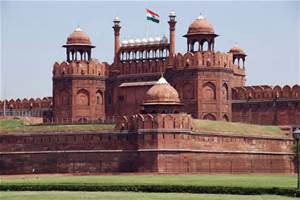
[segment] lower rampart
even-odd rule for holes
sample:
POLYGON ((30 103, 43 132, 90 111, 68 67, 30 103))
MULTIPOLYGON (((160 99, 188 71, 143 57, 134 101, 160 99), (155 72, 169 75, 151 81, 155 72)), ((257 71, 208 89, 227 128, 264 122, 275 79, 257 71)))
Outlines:
POLYGON ((172 173, 293 173, 294 169, 292 148, 293 144, 292 138, 286 137, 260 137, 236 135, 225 135, 210 133, 194 133, 187 130, 177 129, 141 129, 136 132, 128 132, 74 133, 9 134, 0 136, 0 174, 72 173, 103 173, 126 172, 149 172, 172 173))

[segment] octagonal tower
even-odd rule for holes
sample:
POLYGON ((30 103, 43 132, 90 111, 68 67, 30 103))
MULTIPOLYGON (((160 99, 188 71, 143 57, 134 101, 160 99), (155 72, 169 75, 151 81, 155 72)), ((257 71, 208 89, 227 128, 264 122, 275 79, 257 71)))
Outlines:
POLYGON ((105 118, 105 83, 107 64, 99 62, 99 61, 91 57, 92 50, 95 46, 91 42, 90 37, 78 27, 74 32, 70 34, 65 45, 67 57, 66 60, 61 63, 55 62, 53 70, 53 120, 59 123, 80 122, 103 119, 105 118))

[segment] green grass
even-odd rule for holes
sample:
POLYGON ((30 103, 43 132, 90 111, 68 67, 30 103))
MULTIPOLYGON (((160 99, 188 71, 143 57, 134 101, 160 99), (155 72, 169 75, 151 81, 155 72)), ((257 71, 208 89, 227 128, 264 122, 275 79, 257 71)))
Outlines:
POLYGON ((66 200, 255 200, 289 200, 294 198, 272 195, 227 195, 205 194, 171 193, 144 193, 122 192, 60 192, 54 191, 56 192, 0 192, 0 198, 4 200, 66 200))
MULTIPOLYGON (((205 131, 218 133, 229 134, 257 135, 278 136, 284 136, 283 131, 277 126, 269 126, 255 125, 240 123, 236 123, 217 121, 202 120, 194 119, 193 122, 193 131, 205 131)), ((30 133, 45 132, 91 132, 107 130, 113 130, 116 125, 110 124, 93 124, 71 125, 23 125, 22 121, 17 119, 2 119, 0 122, 0 133, 17 133, 26 132, 30 133)))
POLYGON ((88 184, 111 185, 178 185, 211 186, 219 186, 242 187, 270 188, 274 187, 283 188, 295 188, 296 184, 297 178, 296 176, 286 175, 155 175, 157 176, 149 175, 134 175, 126 176, 116 175, 114 176, 110 175, 105 176, 39 176, 28 178, 7 178, 1 177, 0 182, 2 185, 11 184, 22 185, 41 184, 45 185, 58 184, 88 184))
POLYGON ((1 120, 0 121, 0 133, 19 133, 26 132, 30 133, 45 132, 91 132, 107 130, 113 130, 115 125, 111 124, 96 124, 64 125, 23 125, 22 121, 18 119, 3 119, 1 120))
POLYGON ((253 135, 257 135, 276 136, 284 136, 284 132, 277 126, 256 125, 251 124, 227 122, 219 121, 213 121, 205 120, 193 119, 193 125, 194 131, 206 131, 211 132, 226 133, 230 134, 235 133, 233 134, 253 135))

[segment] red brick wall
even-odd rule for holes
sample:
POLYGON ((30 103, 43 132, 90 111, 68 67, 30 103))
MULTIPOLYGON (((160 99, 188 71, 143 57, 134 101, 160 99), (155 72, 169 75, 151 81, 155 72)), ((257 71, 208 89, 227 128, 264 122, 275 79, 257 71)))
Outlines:
POLYGON ((253 124, 276 125, 300 125, 300 86, 294 85, 293 87, 285 86, 282 88, 278 86, 273 87, 267 86, 257 86, 237 87, 232 90, 233 95, 232 114, 232 121, 239 122, 243 122, 253 124))
POLYGON ((177 172, 181 173, 200 172, 218 172, 233 173, 237 172, 242 173, 247 172, 272 172, 289 173, 293 172, 292 151, 293 140, 290 138, 280 138, 220 135, 208 133, 191 133, 187 130, 173 129, 155 129, 149 130, 144 129, 137 132, 130 132, 124 131, 120 133, 79 133, 75 134, 69 133, 18 134, 0 135, 0 174, 7 174, 30 173, 41 173, 106 172, 162 172, 166 173, 177 172))

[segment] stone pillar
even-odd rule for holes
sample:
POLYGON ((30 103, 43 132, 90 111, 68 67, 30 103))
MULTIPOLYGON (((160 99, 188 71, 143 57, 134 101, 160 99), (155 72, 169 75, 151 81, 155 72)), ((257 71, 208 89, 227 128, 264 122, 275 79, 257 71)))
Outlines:
POLYGON ((119 38, 121 26, 120 25, 120 21, 119 17, 115 17, 114 22, 113 20, 114 24, 113 28, 114 30, 114 44, 115 42, 114 53, 115 57, 116 57, 120 48, 120 43, 119 38))
POLYGON ((170 56, 175 56, 175 26, 177 22, 175 19, 176 17, 176 15, 174 11, 172 11, 169 15, 169 19, 168 24, 169 22, 170 38, 170 56))

